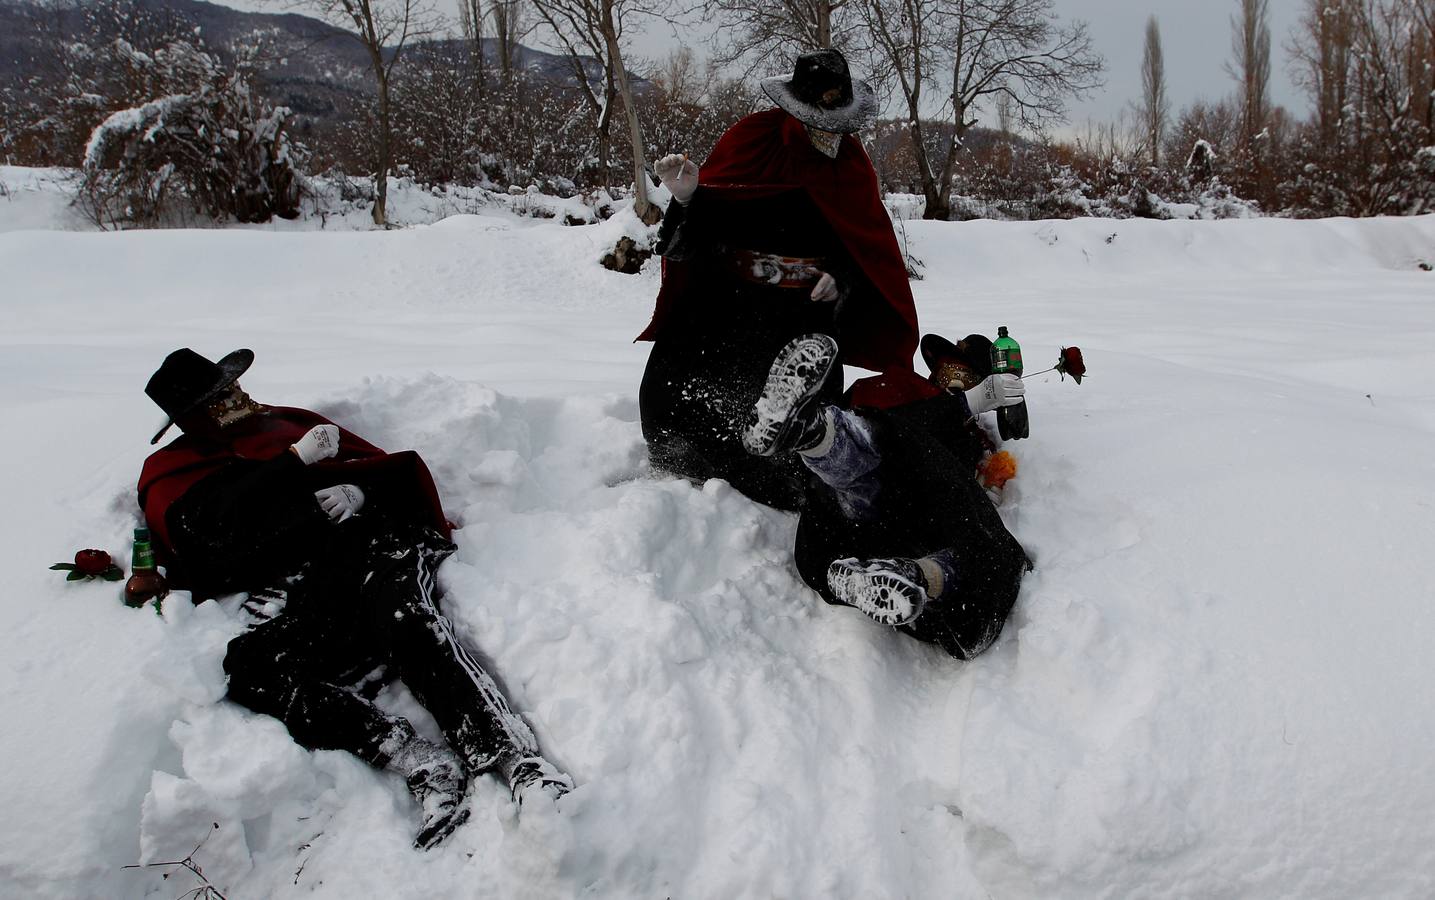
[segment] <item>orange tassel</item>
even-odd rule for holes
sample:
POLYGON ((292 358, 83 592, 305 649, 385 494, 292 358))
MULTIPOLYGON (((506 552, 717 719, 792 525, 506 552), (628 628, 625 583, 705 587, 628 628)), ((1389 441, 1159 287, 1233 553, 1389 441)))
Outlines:
POLYGON ((978 466, 978 474, 983 485, 987 488, 1000 489, 1017 474, 1017 463, 1014 457, 1006 451, 998 451, 984 459, 978 466))

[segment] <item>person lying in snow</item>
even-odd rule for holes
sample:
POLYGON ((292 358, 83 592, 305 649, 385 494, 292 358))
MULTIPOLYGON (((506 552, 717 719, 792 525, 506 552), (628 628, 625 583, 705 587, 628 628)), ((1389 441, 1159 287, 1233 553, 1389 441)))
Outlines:
POLYGON ((813 334, 794 339, 776 356, 742 442, 755 457, 790 456, 815 475, 799 518, 794 554, 800 577, 829 603, 853 606, 875 620, 937 645, 959 659, 970 659, 989 647, 999 634, 1017 596, 1023 574, 1032 566, 974 475, 986 439, 974 422, 980 413, 1019 402, 1024 394, 1020 379, 1010 374, 991 375, 990 341, 976 334, 955 345, 931 334, 922 340, 933 370, 933 388, 925 398, 882 410, 853 401, 850 409, 828 402, 826 387, 837 373, 838 345, 829 335, 813 334))
POLYGON ((681 154, 660 159, 654 169, 673 196, 663 219, 658 248, 664 259, 664 274, 651 322, 638 339, 653 341, 639 394, 642 427, 653 467, 698 480, 719 477, 757 501, 788 510, 800 507, 807 473, 791 459, 753 457, 742 449, 739 424, 759 395, 772 357, 792 338, 814 332, 836 337, 845 362, 881 372, 910 371, 918 337, 917 318, 903 258, 879 191, 875 172, 855 134, 877 109, 871 87, 850 75, 846 59, 834 49, 799 55, 793 74, 764 80, 762 87, 779 107, 747 116, 728 129, 700 168, 681 154))
POLYGON ((413 450, 389 454, 309 410, 258 405, 237 384, 254 359, 251 350, 236 350, 215 363, 186 347, 169 354, 144 390, 171 419, 150 443, 156 443, 173 423, 185 433, 146 459, 138 485, 140 505, 176 585, 191 587, 196 598, 240 592, 285 597, 283 612, 230 641, 224 661, 230 700, 283 721, 296 741, 311 749, 341 749, 401 775, 423 811, 415 845, 428 849, 468 818, 462 802, 469 778, 491 771, 505 781, 518 801, 536 790, 557 798, 572 782, 541 757, 533 734, 457 636, 439 608, 435 572, 455 549, 429 469, 413 450), (424 739, 405 718, 386 714, 370 699, 386 680, 398 676, 438 723, 449 747, 424 739))
MULTIPOLYGON (((842 53, 825 50, 799 55, 793 74, 763 80, 763 89, 779 107, 743 118, 724 134, 700 169, 683 155, 666 155, 654 168, 673 196, 659 233, 665 271, 652 320, 639 339, 654 341, 639 394, 642 427, 654 468, 698 480, 722 478, 756 501, 801 513, 796 549, 798 571, 828 602, 846 603, 965 659, 980 653, 999 633, 1029 562, 972 475, 980 451, 965 424, 972 416, 967 395, 950 393, 918 377, 911 366, 919 332, 907 271, 869 160, 854 134, 876 110, 870 86, 852 78, 842 53), (879 371, 842 396, 841 363, 879 371), (745 434, 742 427, 755 406, 765 424, 745 434)), ((988 408, 1019 401, 1020 381, 1009 375, 992 380, 989 359, 976 403, 988 408)))

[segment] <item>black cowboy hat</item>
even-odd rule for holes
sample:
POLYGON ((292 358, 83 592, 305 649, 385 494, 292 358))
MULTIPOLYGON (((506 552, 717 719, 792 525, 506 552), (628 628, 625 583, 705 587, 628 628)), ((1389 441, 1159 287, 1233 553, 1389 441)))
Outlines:
POLYGON ((924 361, 930 370, 935 372, 944 361, 955 361, 970 369, 983 379, 992 375, 991 340, 981 334, 970 334, 955 344, 937 334, 927 334, 920 339, 920 351, 924 361))
POLYGON ((169 416, 169 420, 151 440, 150 444, 156 444, 176 419, 210 402, 230 387, 253 364, 254 352, 248 349, 239 349, 228 354, 215 363, 189 348, 181 348, 168 355, 160 367, 150 378, 145 388, 146 394, 169 416))
POLYGON ((761 85, 768 97, 781 108, 808 126, 824 131, 839 133, 852 133, 861 129, 876 113, 877 105, 874 92, 866 82, 852 79, 846 59, 839 51, 827 49, 801 54, 797 59, 792 75, 771 77, 762 80, 761 85))

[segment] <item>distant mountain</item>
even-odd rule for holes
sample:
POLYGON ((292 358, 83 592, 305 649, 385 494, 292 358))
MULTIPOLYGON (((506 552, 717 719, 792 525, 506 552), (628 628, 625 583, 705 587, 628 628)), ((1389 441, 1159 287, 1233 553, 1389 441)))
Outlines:
MULTIPOLYGON (((367 54, 352 33, 309 16, 292 13, 247 12, 198 0, 134 0, 135 5, 158 19, 196 29, 208 50, 228 58, 230 46, 261 31, 272 60, 261 72, 261 85, 270 101, 287 106, 320 127, 352 107, 374 90, 367 54)), ((26 82, 33 77, 51 77, 54 37, 74 38, 87 32, 84 7, 49 8, 21 0, 0 0, 0 85, 24 94, 26 82)), ((572 68, 565 57, 519 46, 518 64, 531 75, 561 83, 573 83, 572 68)), ((601 66, 590 58, 584 66, 589 79, 601 78, 601 66)), ((485 40, 485 60, 497 60, 495 43, 485 40)), ((432 43, 453 44, 461 42, 446 40, 432 43)))

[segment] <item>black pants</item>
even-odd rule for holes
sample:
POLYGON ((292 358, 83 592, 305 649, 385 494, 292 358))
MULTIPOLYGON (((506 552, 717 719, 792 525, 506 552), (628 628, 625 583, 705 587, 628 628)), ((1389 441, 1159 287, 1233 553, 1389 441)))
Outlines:
MULTIPOLYGON (((831 304, 813 303, 805 290, 754 285, 713 275, 695 297, 688 298, 654 342, 640 387, 639 402, 642 425, 652 467, 699 481, 721 477, 751 499, 783 510, 800 509, 809 475, 792 455, 761 457, 748 454, 740 441, 741 431, 749 422, 775 356, 792 338, 811 332, 834 333, 831 304)), ((834 401, 841 392, 840 365, 824 393, 834 401)))
POLYGON ((210 587, 236 592, 287 583, 290 597, 283 613, 231 641, 224 662, 232 701, 282 720, 296 741, 310 749, 343 749, 381 767, 413 729, 406 721, 386 714, 357 689, 380 671, 383 678, 399 677, 432 715, 471 775, 486 771, 500 762, 537 754, 537 744, 529 728, 510 708, 494 681, 456 637, 438 605, 434 572, 455 547, 432 529, 386 519, 380 510, 367 511, 339 525, 309 511, 313 495, 294 497, 288 482, 292 464, 278 460, 201 484, 177 502, 169 517, 177 551, 192 571, 223 571, 229 582, 210 587), (235 554, 224 554, 225 540, 237 526, 243 535, 235 554))
POLYGON ((1005 527, 991 502, 972 475, 973 461, 964 447, 951 443, 958 439, 955 428, 951 440, 941 440, 926 425, 934 411, 943 412, 943 400, 885 411, 863 411, 881 460, 871 477, 879 487, 871 511, 860 517, 845 512, 833 490, 818 481, 810 490, 799 522, 794 553, 798 570, 805 582, 831 603, 837 602, 825 579, 830 563, 843 558, 921 557, 948 550, 957 576, 915 621, 900 628, 920 640, 935 643, 957 658, 968 659, 984 650, 996 639, 1015 601, 1022 575, 1031 566, 1022 548, 1005 527))

